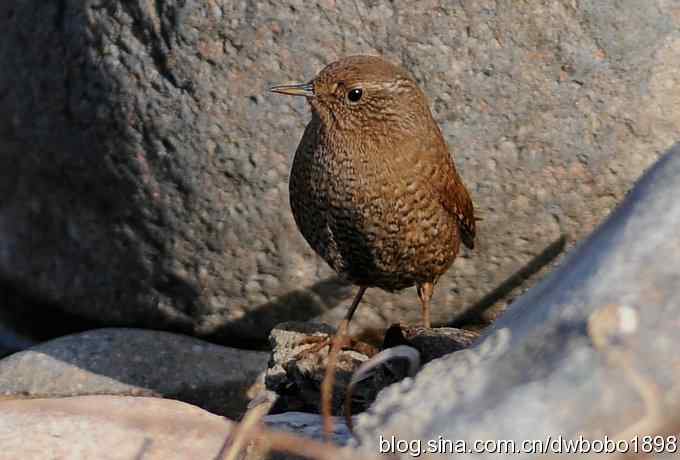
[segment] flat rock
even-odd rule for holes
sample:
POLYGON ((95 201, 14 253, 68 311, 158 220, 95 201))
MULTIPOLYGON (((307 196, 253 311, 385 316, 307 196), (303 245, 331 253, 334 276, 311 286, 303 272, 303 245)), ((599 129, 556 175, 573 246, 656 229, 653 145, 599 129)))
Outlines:
MULTIPOLYGON (((324 0, 312 9, 303 1, 97 0, 0 2, 0 219, 0 278, 62 309, 109 325, 172 329, 240 344, 244 338, 264 340, 273 326, 283 321, 316 318, 332 323, 341 318, 353 294, 308 247, 296 229, 288 207, 287 180, 292 156, 309 115, 303 100, 269 94, 266 87, 277 82, 308 79, 337 57, 357 53, 380 54, 409 68, 424 89, 480 215, 478 250, 463 254, 437 287, 432 310, 434 323, 445 324, 479 300, 564 233, 574 242, 592 231, 661 152, 680 137, 680 18, 675 0, 653 0, 647 9, 637 1, 505 2, 482 0, 337 2, 324 0)), ((415 291, 394 295, 370 289, 353 322, 355 329, 384 328, 397 321, 417 322, 420 316, 415 291)))
POLYGON ((0 459, 41 460, 47 458, 70 460, 91 459, 124 460, 142 459, 147 460, 214 459, 234 425, 224 418, 179 401, 142 397, 100 396, 80 396, 70 398, 0 401, 0 446, 0 459))
POLYGON ((479 336, 479 332, 447 327, 427 328, 420 326, 410 326, 397 324, 390 327, 386 332, 383 344, 383 348, 388 348, 400 345, 406 345, 415 348, 419 353, 421 363, 424 364, 443 356, 462 349, 468 348, 479 336))
POLYGON ((470 348, 430 362, 414 379, 406 380, 383 391, 369 410, 358 418, 358 439, 365 452, 376 453, 379 435, 387 434, 425 446, 428 440, 514 440, 519 445, 522 440, 545 440, 547 436, 575 439, 580 433, 588 439, 631 439, 635 434, 676 433, 677 425, 667 424, 676 419, 680 404, 679 342, 680 292, 680 200, 680 144, 676 145, 642 178, 613 215, 569 256, 562 266, 521 298, 470 348))
POLYGON ((99 329, 52 340, 0 360, 0 396, 40 398, 99 394, 167 397, 189 402, 215 413, 236 419, 242 415, 248 403, 247 391, 267 365, 269 353, 234 349, 212 344, 193 338, 165 332, 133 329, 99 329))

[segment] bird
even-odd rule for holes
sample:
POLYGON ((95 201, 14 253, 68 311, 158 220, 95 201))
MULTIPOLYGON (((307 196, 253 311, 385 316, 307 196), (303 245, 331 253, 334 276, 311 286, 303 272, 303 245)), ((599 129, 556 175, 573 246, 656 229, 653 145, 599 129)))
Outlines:
POLYGON ((394 292, 416 285, 424 328, 431 328, 430 305, 435 284, 454 262, 462 243, 471 249, 474 245, 476 226, 472 200, 457 171, 441 131, 430 110, 428 100, 413 78, 405 69, 376 56, 353 55, 326 65, 310 82, 272 86, 269 90, 280 94, 305 97, 311 109, 311 116, 294 155, 289 180, 290 207, 298 229, 311 248, 342 278, 359 287, 353 300, 333 339, 324 339, 314 347, 318 350, 331 343, 321 390, 321 407, 325 436, 329 440, 333 429, 331 405, 337 356, 348 337, 349 324, 368 287, 394 292))
POLYGON ((415 285, 420 304, 423 326, 431 329, 430 305, 435 284, 454 262, 462 243, 473 250, 476 230, 473 202, 456 168, 443 135, 431 112, 428 99, 408 71, 378 56, 352 55, 330 63, 308 82, 272 86, 269 90, 280 94, 305 97, 311 109, 311 116, 294 155, 289 180, 289 198, 294 221, 307 243, 343 279, 357 286, 358 290, 339 328, 346 330, 367 288, 377 288, 393 293, 415 285))

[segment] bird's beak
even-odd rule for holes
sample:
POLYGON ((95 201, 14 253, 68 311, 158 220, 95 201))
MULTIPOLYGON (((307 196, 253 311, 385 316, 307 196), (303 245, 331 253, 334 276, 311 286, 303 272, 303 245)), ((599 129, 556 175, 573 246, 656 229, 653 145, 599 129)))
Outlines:
POLYGON ((270 88, 270 91, 277 93, 288 95, 297 96, 314 97, 314 90, 313 85, 310 81, 309 83, 289 84, 281 85, 277 85, 270 88))

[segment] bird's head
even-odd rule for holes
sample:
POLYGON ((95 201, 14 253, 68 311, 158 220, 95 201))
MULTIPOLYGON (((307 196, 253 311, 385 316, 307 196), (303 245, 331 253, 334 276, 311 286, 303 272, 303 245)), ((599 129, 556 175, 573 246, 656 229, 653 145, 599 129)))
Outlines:
POLYGON ((413 79, 405 70, 382 59, 374 56, 357 55, 344 58, 328 65, 313 79, 307 83, 272 86, 271 91, 283 94, 307 97, 312 109, 319 117, 324 125, 354 135, 362 135, 379 136, 383 134, 391 138, 397 133, 411 132, 424 124, 428 125, 432 119, 427 100, 413 79))

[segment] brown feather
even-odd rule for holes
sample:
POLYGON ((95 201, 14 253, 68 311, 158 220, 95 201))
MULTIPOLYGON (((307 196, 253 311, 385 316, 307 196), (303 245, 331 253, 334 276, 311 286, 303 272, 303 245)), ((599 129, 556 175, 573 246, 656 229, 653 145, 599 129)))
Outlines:
POLYGON ((463 244, 470 249, 474 249, 474 242, 476 234, 476 220, 474 214, 474 210, 472 201, 467 190, 463 185, 457 173, 454 168, 453 174, 450 180, 446 181, 446 190, 442 195, 444 207, 456 218, 463 244))
POLYGON ((394 291, 418 284, 434 283, 453 263, 462 241, 468 248, 474 245, 475 225, 472 202, 455 168, 440 130, 432 117, 426 97, 405 70, 374 57, 353 56, 327 66, 311 83, 314 95, 308 98, 313 114, 294 157, 290 180, 290 202, 296 224, 311 247, 339 274, 354 284, 394 291), (361 99, 354 103, 348 100, 349 91, 357 88, 363 91, 361 99))

